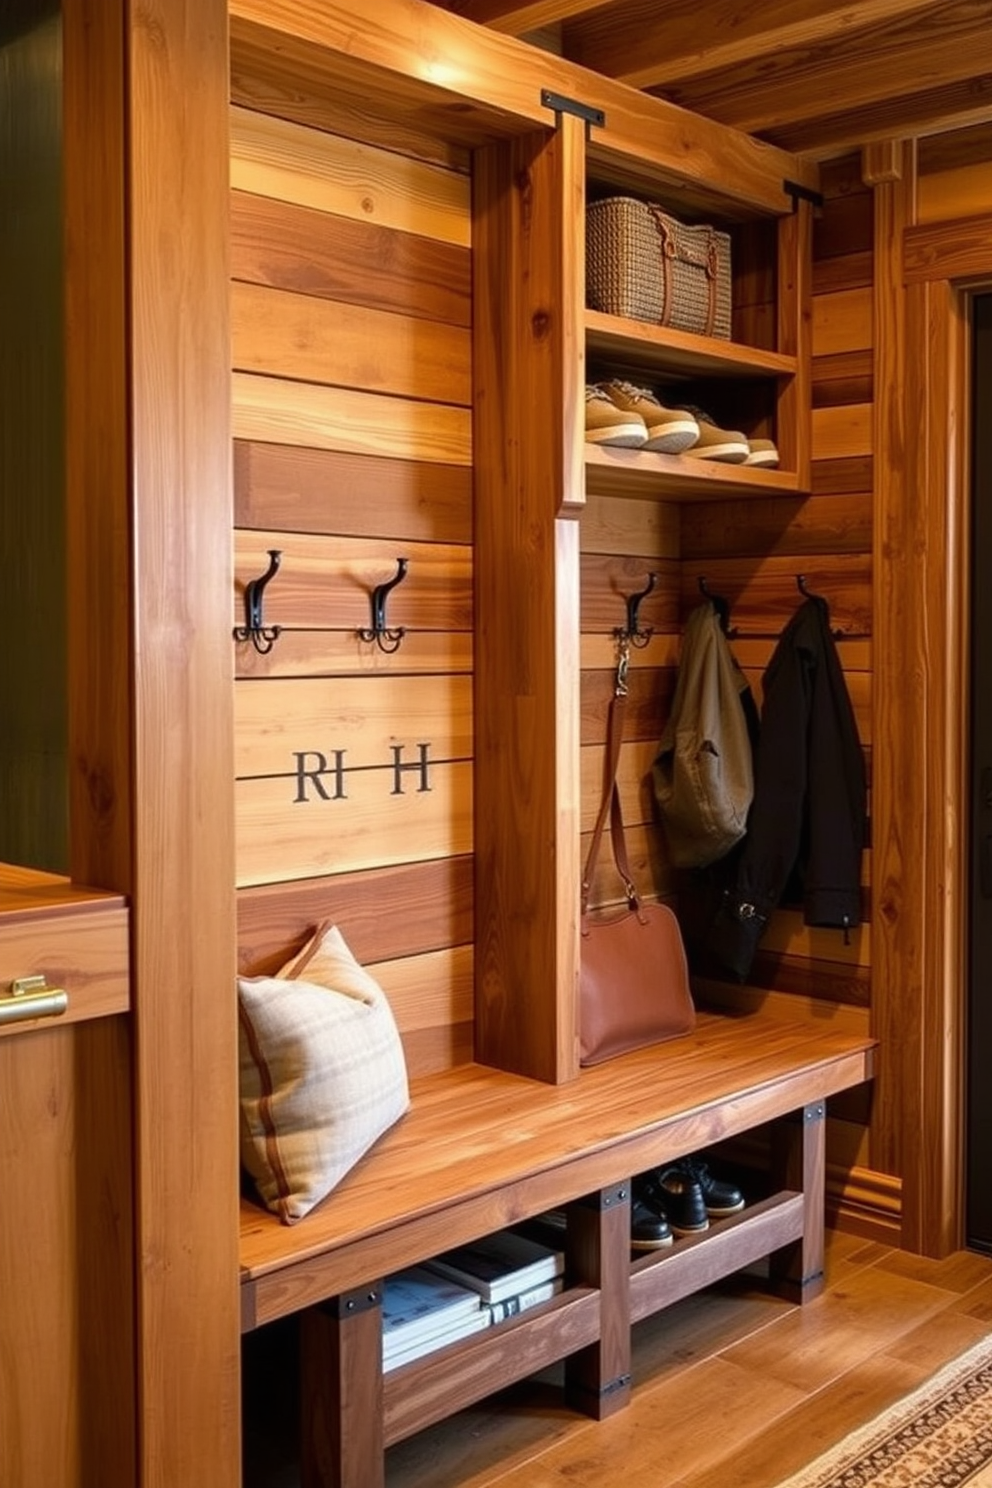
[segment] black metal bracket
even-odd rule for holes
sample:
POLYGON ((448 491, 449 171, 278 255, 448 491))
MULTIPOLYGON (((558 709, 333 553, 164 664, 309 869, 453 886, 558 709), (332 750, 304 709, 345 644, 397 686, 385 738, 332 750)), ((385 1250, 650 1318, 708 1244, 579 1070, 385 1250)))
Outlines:
POLYGON ((278 570, 282 556, 280 550, 269 550, 269 567, 263 575, 248 581, 244 590, 245 624, 241 627, 235 627, 233 634, 235 639, 240 642, 251 641, 257 651, 261 654, 268 654, 282 630, 280 626, 265 627, 263 621, 263 597, 265 588, 278 570))
POLYGON ((556 115, 567 113, 584 120, 588 128, 593 125, 600 127, 605 127, 605 112, 598 108, 584 104, 574 99, 556 93, 549 89, 541 89, 541 105, 554 111, 556 115))
POLYGON ((397 560, 397 571, 393 578, 377 586, 371 594, 371 628, 359 630, 358 634, 363 641, 376 643, 382 651, 391 654, 397 650, 405 632, 404 628, 389 629, 386 620, 386 600, 391 590, 405 578, 408 567, 408 560, 402 557, 397 560))
POLYGON ((576 1201, 578 1207, 589 1209, 599 1213, 630 1201, 631 1183, 627 1180, 603 1189, 594 1191, 582 1197, 576 1201))
POLYGON ((783 179, 783 191, 792 198, 793 211, 797 210, 799 201, 804 200, 810 203, 817 209, 822 209, 824 205, 824 197, 821 193, 805 186, 787 179, 783 179))
POLYGON ((355 1316, 381 1306, 383 1293, 381 1284, 373 1283, 329 1299, 322 1308, 331 1316, 339 1320, 355 1316))
POLYGON ((640 629, 639 610, 642 601, 653 591, 659 575, 654 572, 649 572, 647 586, 641 591, 626 598, 627 619, 625 629, 617 628, 613 633, 620 642, 628 642, 638 647, 645 647, 653 633, 652 628, 640 629))

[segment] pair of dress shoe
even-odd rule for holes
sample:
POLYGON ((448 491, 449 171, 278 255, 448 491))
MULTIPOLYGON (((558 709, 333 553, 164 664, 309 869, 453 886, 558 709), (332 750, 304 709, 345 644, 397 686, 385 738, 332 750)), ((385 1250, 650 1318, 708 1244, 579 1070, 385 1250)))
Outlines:
POLYGON ((740 1211, 746 1203, 743 1194, 736 1185, 714 1177, 704 1162, 690 1156, 662 1169, 650 1171, 635 1178, 633 1185, 631 1219, 631 1247, 635 1250, 655 1249, 671 1243, 674 1237, 701 1233, 709 1227, 710 1218, 722 1218, 740 1211))

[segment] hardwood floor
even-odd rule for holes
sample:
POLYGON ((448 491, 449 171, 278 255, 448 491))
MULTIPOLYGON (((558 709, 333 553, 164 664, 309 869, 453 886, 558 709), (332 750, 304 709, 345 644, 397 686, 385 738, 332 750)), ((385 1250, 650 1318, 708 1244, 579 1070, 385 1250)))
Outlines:
MULTIPOLYGON (((770 1488, 977 1341, 992 1328, 992 1259, 963 1251, 937 1263, 856 1238, 829 1235, 825 1295, 801 1309, 766 1295, 759 1280, 738 1276, 636 1326, 633 1400, 629 1409, 600 1424, 572 1414, 562 1404, 555 1372, 505 1392, 390 1449, 387 1461, 387 1488, 626 1488, 643 1481, 657 1488, 770 1488)), ((272 1346, 291 1348, 292 1329, 277 1335, 246 1339, 245 1488, 296 1488, 298 1481, 292 1448, 292 1370, 273 1366, 272 1346)))

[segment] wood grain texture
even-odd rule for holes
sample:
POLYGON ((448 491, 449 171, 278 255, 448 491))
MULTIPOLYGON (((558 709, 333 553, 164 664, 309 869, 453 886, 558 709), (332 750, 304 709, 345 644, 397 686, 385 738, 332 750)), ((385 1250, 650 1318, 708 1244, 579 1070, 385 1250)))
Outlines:
POLYGON ((812 353, 814 357, 833 355, 872 348, 873 342, 872 300, 870 286, 818 294, 813 303, 812 353))
POLYGON ((360 962, 410 955, 468 942, 472 939, 473 884, 471 859, 463 856, 275 885, 240 890, 238 894, 238 970, 243 975, 271 975, 301 946, 319 923, 331 918, 340 927, 354 955, 360 962))
POLYGON ((795 359, 795 374, 779 380, 776 385, 775 435, 782 468, 795 472, 799 487, 804 490, 810 487, 812 450, 810 417, 811 397, 812 313, 812 209, 808 202, 797 201, 795 212, 779 220, 777 239, 777 345, 780 351, 795 359))
MULTIPOLYGON (((90 906, 78 903, 53 912, 0 913, 0 985, 5 993, 13 979, 43 974, 47 988, 66 990, 68 1009, 57 1020, 57 1027, 128 1010, 130 1005, 128 910, 111 900, 90 906)), ((24 1031, 43 1026, 38 1022, 0 1025, 0 1037, 17 1037, 24 1031)), ((45 1020, 45 1026, 56 1027, 55 1023, 45 1020)))
POLYGON ((5 1280, 5 1303, 0 1315, 0 1355, 5 1385, 0 1393, 0 1477, 5 1483, 82 1488, 99 1481, 111 1488, 131 1488, 135 1480, 134 1313, 131 1286, 133 1263, 130 1041, 124 1018, 107 1018, 71 1027, 47 1028, 0 1040, 0 1181, 6 1194, 17 1200, 17 1222, 0 1225, 0 1264, 5 1280))
POLYGON ((814 409, 812 415, 812 452, 814 460, 833 460, 867 456, 873 453, 872 404, 848 404, 838 407, 822 407, 814 409))
POLYGON ((714 507, 685 506, 681 529, 682 562, 700 558, 699 573, 704 573, 706 557, 808 556, 871 551, 872 507, 870 492, 852 494, 730 502, 714 507))
POLYGON ((967 279, 978 276, 985 277, 989 274, 989 242, 992 231, 992 214, 984 213, 951 221, 942 220, 909 227, 904 236, 903 266, 906 282, 933 280, 967 279))
MULTIPOLYGON (((797 588, 797 573, 804 573, 808 589, 826 598, 830 606, 831 625, 846 635, 869 636, 872 632, 872 563, 870 555, 856 552, 805 556, 801 570, 792 557, 745 558, 720 558, 707 561, 707 572, 711 588, 728 599, 735 622, 744 636, 778 635, 803 600, 797 588)), ((698 586, 694 571, 683 577, 682 599, 686 608, 698 602, 698 586)))
POLYGON ((388 597, 385 616, 391 627, 470 631, 472 626, 473 551, 465 545, 394 543, 383 539, 237 530, 235 534, 236 585, 232 597, 231 620, 240 626, 244 622, 243 586, 267 570, 270 549, 282 552, 281 567, 264 594, 264 623, 306 629, 333 628, 356 632, 371 625, 371 592, 396 574, 398 557, 408 558, 407 575, 388 597))
POLYGON ((235 525, 239 527, 447 543, 472 541, 472 487, 470 470, 464 465, 387 458, 374 454, 365 455, 237 440, 234 447, 235 525))
POLYGON ((919 179, 916 222, 924 224, 948 221, 987 213, 992 179, 992 160, 987 159, 947 169, 938 174, 929 174, 919 179))
POLYGON ((230 603, 230 398, 227 225, 227 13, 218 0, 146 0, 128 9, 128 260, 130 265, 132 530, 136 576, 133 623, 135 636, 133 949, 136 1089, 138 1388, 142 1418, 137 1479, 146 1488, 204 1481, 221 1488, 240 1483, 237 1257, 237 1040, 235 998, 223 994, 234 983, 234 911, 230 603))
POLYGON ((680 620, 677 589, 678 567, 673 560, 662 559, 648 563, 640 556, 589 553, 583 552, 580 563, 581 587, 580 627, 583 633, 601 631, 609 635, 626 624, 626 599, 646 590, 651 572, 656 574, 656 583, 640 604, 638 612, 643 628, 658 632, 678 630, 680 620))
POLYGON ((470 337, 467 329, 363 306, 357 306, 235 281, 231 293, 233 365, 238 370, 301 381, 359 387, 364 391, 467 406, 470 401, 470 337))
POLYGON ((232 377, 233 431, 236 438, 340 450, 356 454, 385 454, 394 458, 471 464, 471 418, 464 408, 336 387, 315 386, 307 383, 237 372, 232 377))
POLYGON ((576 998, 578 959, 578 676, 579 532, 575 519, 558 517, 562 508, 581 503, 581 469, 575 470, 575 449, 581 437, 579 400, 563 401, 563 389, 580 377, 580 329, 585 273, 564 213, 582 199, 584 176, 579 122, 565 115, 555 136, 533 135, 505 147, 494 146, 477 157, 475 182, 476 354, 476 687, 477 1041, 480 1059, 547 1081, 570 1080, 577 1072, 576 998), (508 623, 506 595, 514 595, 512 624, 508 623))
POLYGON ((465 247, 292 203, 234 190, 231 194, 232 278, 335 301, 366 306, 468 328, 471 319, 470 256, 465 247))
POLYGON ((581 521, 580 543, 582 552, 646 557, 650 559, 678 559, 681 524, 680 508, 671 503, 659 502, 654 504, 628 500, 622 497, 608 498, 587 494, 581 521))
MULTIPOLYGON (((268 777, 240 781, 236 788, 237 886, 296 879, 465 853, 472 850, 472 766, 469 762, 423 764, 418 748, 408 749, 399 763, 385 762, 381 767, 359 769, 343 778, 341 797, 332 759, 320 774, 320 787, 310 777, 303 786, 294 776, 268 777)), ((304 761, 318 772, 321 760, 304 761)))
POLYGON ((341 79, 345 85, 375 88, 385 114, 412 110, 424 120, 443 117, 448 128, 439 131, 477 145, 488 128, 490 140, 550 123, 539 100, 544 87, 604 108, 606 123, 591 146, 598 170, 630 170, 634 161, 646 179, 676 181, 684 200, 711 205, 721 197, 778 213, 789 209, 782 178, 815 186, 819 173, 807 162, 711 124, 554 57, 439 10, 387 0, 371 18, 354 0, 327 6, 236 0, 230 17, 233 68, 241 74, 252 64, 264 83, 264 58, 273 51, 341 79), (434 65, 438 57, 452 60, 450 73, 434 65), (252 56, 241 58, 245 43, 252 56))
POLYGON ((239 644, 236 649, 236 674, 238 678, 326 677, 339 676, 382 677, 423 676, 447 673, 470 674, 473 668, 472 636, 469 632, 405 630, 401 645, 395 653, 383 652, 377 645, 362 638, 357 630, 283 629, 277 645, 269 653, 261 654, 251 645, 239 644))
POLYGON ((465 674, 426 677, 366 677, 337 679, 331 695, 323 679, 264 679, 240 681, 235 690, 235 778, 299 774, 300 757, 319 750, 350 774, 355 769, 393 768, 394 759, 413 761, 424 748, 433 762, 472 758, 472 679, 465 674))
POLYGON ((734 1019, 703 1013, 695 1033, 582 1072, 578 1085, 553 1085, 474 1065, 414 1084, 412 1110, 382 1140, 368 1160, 346 1176, 329 1201, 312 1212, 307 1230, 287 1233, 275 1217, 246 1202, 242 1211, 241 1254, 243 1282, 255 1282, 258 1323, 375 1275, 392 1247, 387 1267, 408 1264, 494 1227, 502 1193, 513 1191, 515 1211, 521 1217, 622 1178, 795 1109, 818 1091, 820 1098, 861 1081, 870 1070, 870 1045, 862 1038, 754 1016, 734 1019), (414 1203, 405 1179, 413 1153, 417 1154, 419 1181, 414 1203))
POLYGON ((280 119, 232 106, 230 118, 231 162, 230 184, 233 189, 264 196, 465 247, 470 244, 469 183, 464 175, 344 138, 332 136, 280 119))

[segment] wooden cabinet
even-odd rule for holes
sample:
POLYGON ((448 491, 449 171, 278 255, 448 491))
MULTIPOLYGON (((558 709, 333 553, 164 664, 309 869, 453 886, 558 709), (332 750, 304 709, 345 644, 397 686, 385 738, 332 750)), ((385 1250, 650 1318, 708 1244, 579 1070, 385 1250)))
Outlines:
POLYGON ((82 1488, 96 1481, 119 1488, 134 1481, 134 1395, 132 1382, 130 1040, 123 1013, 128 1005, 128 915, 120 896, 79 889, 53 875, 0 865, 0 1183, 4 1197, 4 1221, 0 1228, 0 1272, 4 1279, 4 1303, 0 1314, 0 1481, 29 1488, 82 1488), (33 977, 65 993, 66 1011, 53 1017, 30 1017, 32 992, 11 996, 10 983, 33 977))

